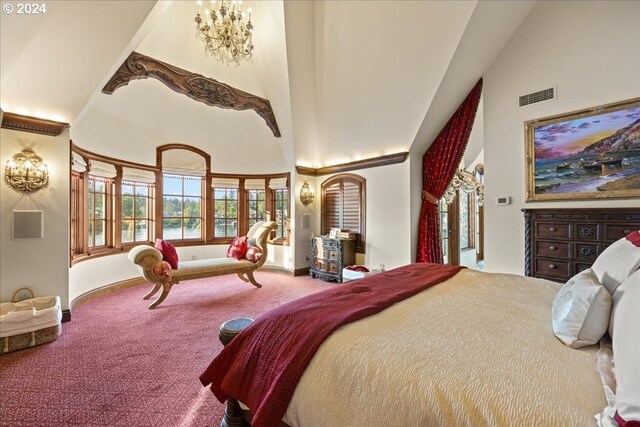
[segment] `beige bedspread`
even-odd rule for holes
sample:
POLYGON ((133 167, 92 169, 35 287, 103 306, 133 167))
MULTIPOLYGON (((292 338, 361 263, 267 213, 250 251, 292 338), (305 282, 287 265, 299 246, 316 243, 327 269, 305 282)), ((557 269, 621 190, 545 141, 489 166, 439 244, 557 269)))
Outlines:
POLYGON ((551 326, 551 302, 560 285, 548 281, 512 275, 483 273, 464 269, 450 280, 427 290, 378 314, 343 327, 336 332, 321 346, 299 383, 284 419, 292 427, 357 426, 587 426, 596 424, 593 416, 606 406, 603 389, 596 368, 596 346, 579 349, 568 348, 555 338, 551 326))

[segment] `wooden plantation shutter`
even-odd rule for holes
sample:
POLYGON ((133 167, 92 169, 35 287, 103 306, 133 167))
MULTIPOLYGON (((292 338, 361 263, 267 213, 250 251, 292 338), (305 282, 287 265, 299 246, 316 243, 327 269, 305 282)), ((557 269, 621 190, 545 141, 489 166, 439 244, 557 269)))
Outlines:
POLYGON ((343 186, 343 203, 342 222, 340 226, 341 230, 361 234, 360 223, 361 216, 360 205, 361 205, 360 198, 360 187, 359 183, 345 180, 342 184, 343 186))
POLYGON ((356 233, 356 251, 360 253, 365 253, 365 179, 357 175, 349 174, 341 174, 333 177, 321 184, 322 200, 322 205, 321 232, 327 235, 332 228, 338 228, 343 231, 356 233))
POLYGON ((336 182, 324 190, 324 219, 323 234, 327 234, 332 228, 340 228, 341 226, 340 222, 341 212, 341 182, 336 182))

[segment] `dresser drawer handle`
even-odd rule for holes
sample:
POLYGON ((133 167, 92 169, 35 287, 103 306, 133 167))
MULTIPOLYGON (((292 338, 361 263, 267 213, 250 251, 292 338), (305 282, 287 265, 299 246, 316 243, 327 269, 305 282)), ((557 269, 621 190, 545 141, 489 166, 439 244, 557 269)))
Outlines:
POLYGON ((588 237, 592 236, 594 234, 594 230, 591 228, 584 228, 580 230, 580 234, 583 236, 588 237))
POLYGON ((554 264, 549 264, 549 268, 551 269, 555 269, 558 267, 554 264))
POLYGON ((622 232, 626 235, 628 234, 632 232, 630 231, 632 230, 626 229, 622 232))
POLYGON ((586 247, 582 247, 580 250, 580 254, 584 256, 589 256, 594 255, 594 249, 592 248, 586 247))
POLYGON ((553 245, 549 246, 549 249, 552 250, 552 251, 557 249, 557 247, 553 245))
POLYGON ((550 227, 549 230, 551 232, 555 232, 557 230, 556 227, 550 227))

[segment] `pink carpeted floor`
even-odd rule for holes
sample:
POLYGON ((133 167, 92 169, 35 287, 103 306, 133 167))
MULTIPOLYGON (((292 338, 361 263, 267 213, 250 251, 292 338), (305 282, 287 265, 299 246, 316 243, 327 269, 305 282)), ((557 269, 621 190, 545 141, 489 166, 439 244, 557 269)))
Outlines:
POLYGON ((224 408, 208 389, 201 386, 198 377, 222 347, 218 339, 219 324, 234 317, 256 317, 274 307, 305 295, 327 289, 331 284, 307 277, 294 277, 272 272, 257 272, 256 277, 264 285, 261 290, 241 281, 234 275, 184 282, 175 286, 163 304, 154 310, 146 309, 149 302, 141 299, 151 285, 136 286, 104 295, 77 305, 72 312, 72 322, 64 323, 61 337, 54 342, 0 356, 0 426, 219 426, 224 408))

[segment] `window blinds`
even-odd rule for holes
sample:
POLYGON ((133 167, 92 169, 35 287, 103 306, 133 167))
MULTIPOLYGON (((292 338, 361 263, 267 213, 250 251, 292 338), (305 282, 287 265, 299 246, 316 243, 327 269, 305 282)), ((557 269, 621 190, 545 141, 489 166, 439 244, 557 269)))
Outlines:
POLYGON ((247 190, 264 190, 265 188, 265 180, 263 179, 246 179, 244 183, 244 188, 247 190))
POLYGON ((285 178, 274 178, 269 180, 269 188, 273 190, 282 189, 286 189, 287 187, 287 179, 285 178))
POLYGON ((123 181, 138 182, 151 184, 155 183, 155 173, 151 171, 144 170, 126 167, 123 167, 123 181))
POLYGON ((323 233, 328 233, 333 228, 341 228, 341 220, 340 222, 341 214, 341 182, 336 182, 325 189, 323 210, 324 218, 324 228, 323 233))
POLYGON ((89 160, 89 174, 93 176, 105 178, 116 178, 116 169, 114 165, 107 163, 99 161, 93 160, 89 160))
POLYGON ((357 183, 349 181, 344 181, 343 186, 342 222, 341 229, 345 231, 360 233, 361 229, 360 222, 360 187, 357 183))
POLYGON ((346 180, 341 180, 334 183, 324 189, 324 197, 323 204, 324 226, 323 233, 327 233, 333 228, 338 228, 344 231, 357 233, 361 233, 361 192, 359 183, 346 180))
POLYGON ((72 170, 76 172, 82 173, 86 172, 88 166, 86 162, 83 157, 79 154, 75 152, 72 152, 71 163, 72 170))
POLYGON ((162 170, 164 174, 190 175, 193 176, 205 176, 207 171, 204 157, 192 151, 181 149, 172 149, 163 152, 162 157, 162 170))
POLYGON ((212 177, 212 184, 211 184, 213 188, 228 188, 226 189, 232 188, 236 189, 239 188, 239 179, 235 178, 218 178, 214 177, 213 179, 212 177))

